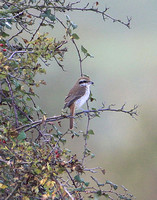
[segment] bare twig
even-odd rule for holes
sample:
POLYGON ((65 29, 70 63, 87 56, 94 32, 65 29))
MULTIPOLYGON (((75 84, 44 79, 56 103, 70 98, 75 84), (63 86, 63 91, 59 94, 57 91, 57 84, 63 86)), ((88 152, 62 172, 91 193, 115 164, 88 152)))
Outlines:
POLYGON ((10 38, 7 40, 10 41, 15 37, 22 33, 24 29, 23 27, 22 29, 10 38))
POLYGON ((78 47, 74 39, 72 39, 72 41, 76 49, 78 55, 80 68, 80 75, 83 76, 82 63, 83 60, 82 60, 80 52, 78 47))
POLYGON ((10 56, 8 59, 9 60, 13 59, 14 55, 20 53, 22 54, 27 53, 33 53, 35 52, 22 51, 14 51, 10 56))
MULTIPOLYGON (((84 136, 84 150, 82 160, 82 166, 84 164, 85 156, 86 158, 87 144, 87 138, 89 129, 90 117, 89 113, 87 113, 87 119, 86 132, 84 136)), ((87 108, 89 111, 89 106, 87 101, 86 105, 87 103, 87 108)))

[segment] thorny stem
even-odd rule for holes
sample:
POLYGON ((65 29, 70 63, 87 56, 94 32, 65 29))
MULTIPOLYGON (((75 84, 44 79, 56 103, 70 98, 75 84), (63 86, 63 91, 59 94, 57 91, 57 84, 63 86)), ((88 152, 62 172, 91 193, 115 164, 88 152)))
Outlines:
MULTIPOLYGON (((128 114, 132 117, 136 119, 135 116, 137 116, 137 110, 138 106, 136 104, 132 109, 128 110, 124 110, 124 105, 120 108, 119 109, 111 108, 112 105, 111 105, 109 106, 107 107, 109 108, 102 108, 95 110, 86 110, 76 113, 74 118, 78 117, 83 114, 95 113, 96 114, 102 112, 108 111, 115 112, 119 112, 123 113, 128 114)), ((40 125, 43 123, 42 119, 35 121, 29 124, 27 124, 17 128, 16 130, 18 131, 19 130, 25 129, 25 130, 27 133, 27 131, 40 125), (24 128, 28 128, 26 129, 24 128)), ((57 116, 46 118, 45 123, 51 122, 60 121, 64 119, 70 118, 72 116, 70 115, 61 115, 57 116)))
MULTIPOLYGON (((112 20, 113 22, 117 22, 120 23, 125 26, 129 28, 130 28, 130 26, 131 18, 128 18, 127 16, 127 21, 126 23, 120 20, 114 18, 107 14, 105 13, 107 12, 109 8, 107 8, 102 11, 98 10, 98 8, 91 7, 89 8, 88 9, 89 5, 90 4, 86 4, 88 5, 82 8, 76 7, 71 7, 73 6, 69 4, 65 6, 60 6, 54 5, 56 6, 50 6, 48 7, 55 10, 53 11, 58 10, 60 10, 60 12, 65 12, 65 10, 68 11, 77 11, 92 12, 97 13, 101 15, 102 15, 102 16, 105 21, 105 18, 112 20)), ((30 8, 36 9, 41 11, 42 10, 45 8, 47 8, 47 5, 39 5, 33 6, 27 5, 29 6, 26 6, 22 8, 17 8, 17 11, 16 9, 12 10, 2 11, 0 13, 5 14, 11 13, 22 12, 25 10, 32 9, 30 8)))

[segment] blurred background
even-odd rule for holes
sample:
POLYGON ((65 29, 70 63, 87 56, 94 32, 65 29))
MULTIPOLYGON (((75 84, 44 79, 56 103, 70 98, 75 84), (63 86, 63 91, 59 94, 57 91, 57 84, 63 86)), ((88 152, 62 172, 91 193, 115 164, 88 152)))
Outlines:
MULTIPOLYGON (((88 147, 97 157, 88 160, 87 167, 93 167, 100 166, 106 170, 106 176, 100 174, 99 181, 102 182, 107 179, 119 185, 124 185, 139 200, 157 199, 157 193, 156 189, 157 183, 157 121, 157 44, 157 1, 153 0, 140 0, 136 1, 122 0, 116 1, 106 0, 101 2, 100 8, 109 7, 108 14, 125 22, 127 16, 132 17, 131 26, 131 30, 118 23, 114 23, 109 20, 103 21, 100 15, 89 12, 69 12, 68 14, 71 19, 78 27, 75 32, 79 35, 80 40, 76 41, 79 47, 83 45, 94 58, 89 58, 83 62, 83 69, 84 73, 90 76, 95 85, 91 88, 93 95, 96 99, 96 102, 90 103, 90 107, 100 108, 103 102, 106 106, 110 104, 116 104, 115 108, 119 108, 125 103, 126 109, 131 109, 135 104, 139 105, 137 121, 126 114, 110 112, 105 112, 101 114, 101 118, 96 118, 90 122, 90 127, 96 134, 89 137, 88 143, 88 147)), ((64 104, 64 99, 67 94, 80 75, 78 57, 74 46, 68 42, 68 52, 65 57, 64 64, 65 73, 53 61, 47 70, 47 74, 41 78, 46 80, 48 86, 43 86, 38 89, 38 93, 40 97, 38 104, 46 111, 48 116, 59 115, 64 104)), ((83 137, 75 138, 66 145, 75 152, 80 152, 80 159, 83 151, 83 137)), ((60 40, 64 33, 64 29, 58 24, 54 30, 48 30, 52 36, 57 36, 60 40)), ((85 131, 86 125, 86 117, 81 120, 77 120, 77 124, 80 129, 85 131)), ((64 131, 69 125, 69 121, 65 120, 63 123, 64 131)), ((65 22, 65 15, 60 16, 65 22)), ((87 2, 83 0, 83 5, 87 2)))

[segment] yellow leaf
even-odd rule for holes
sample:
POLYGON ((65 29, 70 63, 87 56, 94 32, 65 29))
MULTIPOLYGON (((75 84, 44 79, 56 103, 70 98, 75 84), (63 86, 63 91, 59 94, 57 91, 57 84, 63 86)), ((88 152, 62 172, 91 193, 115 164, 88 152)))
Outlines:
POLYGON ((51 188, 55 185, 55 181, 48 181, 46 185, 50 188, 51 188))
POLYGON ((4 67, 7 71, 9 68, 9 66, 5 65, 4 67))
POLYGON ((42 170, 45 170, 46 167, 44 166, 43 165, 42 170))
POLYGON ((26 196, 22 197, 22 200, 30 200, 30 198, 26 196))
POLYGON ((45 194, 43 195, 42 196, 42 200, 44 200, 48 199, 49 195, 50 194, 45 194))
POLYGON ((52 169, 49 163, 47 161, 47 167, 48 171, 52 170, 52 169))
POLYGON ((21 90, 23 91, 24 90, 24 86, 21 86, 21 90))
POLYGON ((47 176, 46 178, 42 179, 40 182, 41 185, 44 185, 47 180, 47 176))
POLYGON ((43 115, 42 122, 43 124, 46 120, 46 116, 44 115, 43 115))
POLYGON ((0 188, 3 189, 7 188, 9 187, 1 183, 0 184, 0 188))

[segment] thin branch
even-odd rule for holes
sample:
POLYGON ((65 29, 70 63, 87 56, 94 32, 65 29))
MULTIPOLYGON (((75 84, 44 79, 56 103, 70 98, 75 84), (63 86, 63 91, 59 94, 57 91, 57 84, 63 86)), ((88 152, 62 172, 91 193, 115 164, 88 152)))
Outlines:
POLYGON ((33 53, 35 52, 22 51, 14 51, 10 56, 8 59, 9 60, 13 59, 14 55, 20 53, 24 54, 25 53, 33 53))
MULTIPOLYGON (((83 165, 85 157, 86 157, 87 145, 87 139, 89 128, 90 119, 90 115, 91 114, 87 113, 87 119, 86 132, 84 136, 84 150, 82 160, 82 165, 83 165)), ((89 110, 89 106, 87 101, 86 105, 87 103, 87 110, 89 110)))
POLYGON ((92 173, 96 173, 98 172, 94 170, 99 170, 103 171, 105 170, 100 167, 96 167, 94 168, 85 168, 84 171, 88 171, 92 173))
POLYGON ((5 198, 5 200, 9 200, 13 195, 15 192, 20 186, 20 184, 18 182, 15 187, 11 193, 5 198))
POLYGON ((82 60, 80 52, 78 46, 76 44, 75 40, 73 38, 72 41, 75 47, 79 58, 80 70, 80 75, 83 76, 82 64, 82 60))
POLYGON ((132 19, 131 16, 129 19, 127 16, 127 22, 124 22, 120 20, 110 16, 111 15, 106 14, 106 11, 109 9, 107 8, 103 11, 101 11, 96 8, 96 9, 92 7, 93 8, 87 8, 87 6, 83 8, 71 7, 66 6, 66 7, 57 6, 55 7, 53 6, 54 9, 60 9, 70 11, 79 11, 94 12, 102 15, 103 19, 107 18, 113 21, 113 22, 117 22, 122 24, 123 25, 124 25, 129 28, 130 28, 130 23, 132 19))
POLYGON ((64 185, 63 185, 57 180, 55 180, 59 187, 60 188, 62 189, 58 190, 61 192, 63 187, 64 192, 61 193, 61 197, 64 199, 65 199, 67 195, 69 197, 68 200, 70 197, 71 200, 75 200, 74 199, 70 193, 69 192, 64 185), (62 195, 62 193, 63 193, 63 194, 62 195))
POLYGON ((13 38, 17 36, 23 32, 24 28, 22 28, 22 29, 10 38, 7 40, 9 41, 13 39, 13 38))
POLYGON ((90 176, 96 183, 98 187, 106 185, 103 183, 99 183, 97 179, 92 176, 90 176))
POLYGON ((60 63, 54 55, 54 58, 56 62, 61 68, 64 72, 65 71, 62 64, 60 64, 60 63))
MULTIPOLYGON (((40 23, 38 27, 38 29, 37 27, 30 40, 30 42, 34 39, 34 38, 41 27, 45 19, 46 18, 43 18, 40 23)), ((29 43, 26 47, 26 49, 29 47, 30 43, 29 43)))
POLYGON ((15 100, 14 97, 13 92, 10 81, 7 77, 6 79, 6 83, 7 82, 10 94, 12 102, 12 104, 14 111, 15 119, 16 127, 18 127, 19 126, 18 117, 16 106, 15 100))
POLYGON ((18 17, 23 14, 24 11, 20 12, 19 13, 15 15, 10 17, 6 17, 0 18, 0 20, 4 20, 13 19, 17 17, 18 17))
MULTIPOLYGON (((110 112, 119 112, 127 114, 131 116, 131 117, 136 119, 135 116, 137 116, 137 110, 138 106, 136 104, 132 109, 128 110, 124 110, 124 107, 125 103, 120 109, 112 108, 113 105, 108 106, 108 108, 103 108, 92 110, 86 110, 76 113, 75 112, 75 117, 73 118, 76 118, 84 114, 87 114, 92 113, 97 114, 103 112, 109 111, 110 112)), ((41 123, 42 125, 42 119, 35 121, 29 124, 27 124, 17 128, 16 130, 20 130, 24 129, 27 131, 40 125, 41 123), (28 129, 25 129, 25 128, 26 128, 28 129)), ((52 122, 60 121, 64 119, 71 118, 71 115, 58 115, 60 116, 55 116, 47 118, 46 117, 45 123, 52 122)))

